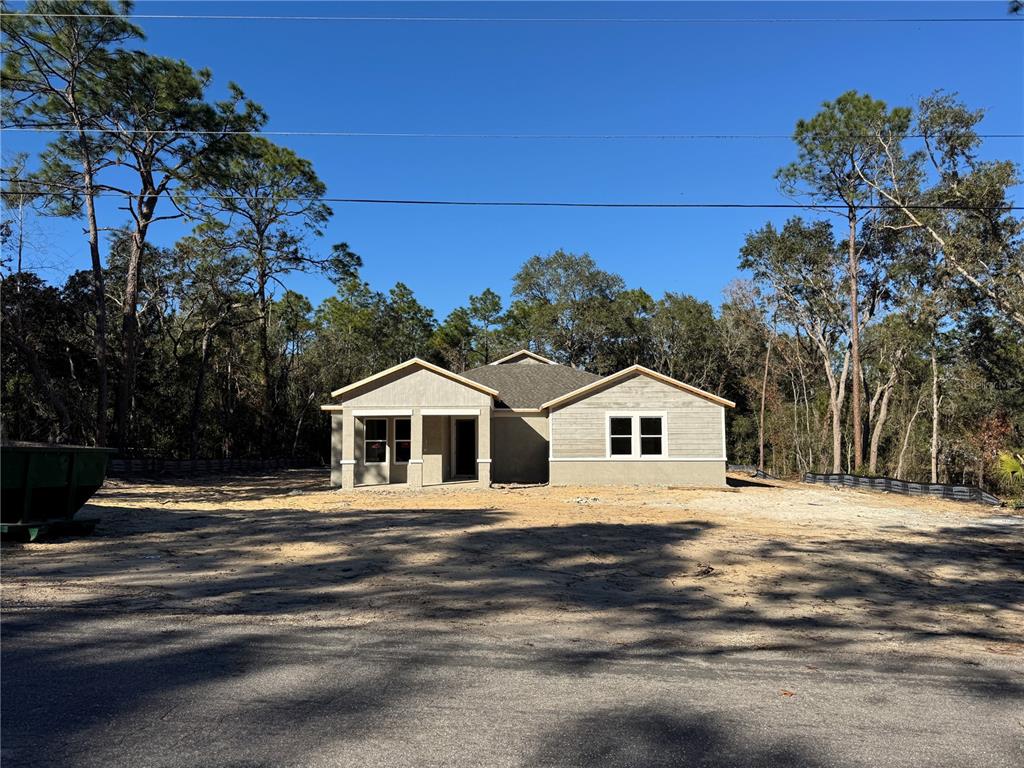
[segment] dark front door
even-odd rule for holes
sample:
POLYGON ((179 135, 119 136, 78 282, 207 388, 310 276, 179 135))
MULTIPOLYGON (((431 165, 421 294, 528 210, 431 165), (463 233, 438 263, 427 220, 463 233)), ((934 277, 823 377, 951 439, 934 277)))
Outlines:
POLYGON ((474 477, 476 473, 476 427, 474 419, 457 419, 454 423, 454 475, 458 477, 474 477))

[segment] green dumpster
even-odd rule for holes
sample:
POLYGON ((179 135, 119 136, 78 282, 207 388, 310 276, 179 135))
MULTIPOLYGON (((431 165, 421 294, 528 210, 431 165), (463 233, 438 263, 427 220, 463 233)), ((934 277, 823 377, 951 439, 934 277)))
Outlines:
POLYGON ((108 448, 27 443, 5 443, 0 446, 0 534, 30 541, 36 539, 40 533, 56 527, 90 529, 96 521, 73 521, 74 515, 101 486, 105 478, 109 457, 116 451, 108 448))

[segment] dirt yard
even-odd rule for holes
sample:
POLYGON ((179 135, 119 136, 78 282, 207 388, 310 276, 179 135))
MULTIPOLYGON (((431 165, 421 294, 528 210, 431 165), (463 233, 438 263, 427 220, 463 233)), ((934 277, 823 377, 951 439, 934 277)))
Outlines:
POLYGON ((7 613, 47 611, 56 623, 121 612, 174 616, 182 622, 281 622, 311 626, 404 625, 483 633, 592 638, 662 653, 723 653, 741 650, 808 649, 979 659, 990 653, 1024 659, 1024 519, 987 507, 785 483, 769 484, 734 478, 731 489, 546 488, 335 491, 322 472, 292 471, 275 476, 174 483, 109 482, 81 515, 101 518, 93 536, 22 545, 4 544, 2 598, 7 613))

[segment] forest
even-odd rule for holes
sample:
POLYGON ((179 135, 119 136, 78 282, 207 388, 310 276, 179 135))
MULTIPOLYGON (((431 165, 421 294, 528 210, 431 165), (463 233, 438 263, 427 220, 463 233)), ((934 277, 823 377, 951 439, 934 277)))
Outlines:
POLYGON ((508 266, 514 287, 506 300, 486 286, 467 285, 465 304, 440 319, 401 282, 382 292, 362 280, 358 243, 325 243, 321 229, 333 214, 312 163, 259 134, 269 116, 236 84, 222 101, 209 97, 212 73, 145 51, 128 2, 31 2, 24 13, 3 8, 2 127, 48 131, 49 142, 38 155, 4 156, 2 244, 2 426, 4 439, 110 445, 125 455, 188 457, 288 456, 324 462, 329 452, 327 422, 318 409, 331 390, 417 355, 460 372, 523 347, 603 375, 636 362, 737 402, 728 419, 729 458, 783 477, 819 470, 971 484, 1008 493, 1024 481, 1024 220, 1011 200, 1021 171, 1012 160, 992 160, 984 149, 984 111, 940 90, 912 104, 893 106, 856 91, 838 94, 815 114, 794 121, 791 162, 775 174, 781 192, 803 208, 781 225, 765 221, 733 256, 745 277, 726 286, 719 306, 656 286, 632 287, 586 254, 553 249, 508 266), (82 223, 82 269, 55 286, 23 266, 32 249, 25 222, 63 216, 82 223), (337 288, 319 307, 287 286, 296 272, 313 272, 337 288), (191 232, 167 248, 153 241, 167 221, 187 222, 191 232), (117 197, 118 216, 104 215, 99 199, 117 197))

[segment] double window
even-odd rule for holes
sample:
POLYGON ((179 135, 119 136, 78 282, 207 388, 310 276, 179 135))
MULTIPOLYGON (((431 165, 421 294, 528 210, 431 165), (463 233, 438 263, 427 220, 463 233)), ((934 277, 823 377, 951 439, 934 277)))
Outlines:
POLYGON ((382 464, 387 462, 388 421, 384 418, 367 418, 364 423, 364 451, 363 458, 364 464, 382 464))
MULTIPOLYGON (((364 424, 364 447, 363 460, 364 464, 383 464, 388 462, 388 418, 366 418, 364 424)), ((394 423, 393 448, 393 461, 396 465, 409 463, 411 452, 411 418, 395 418, 394 423)))
POLYGON ((665 416, 661 414, 609 414, 608 419, 608 458, 622 457, 626 458, 663 457, 665 453, 665 416))

